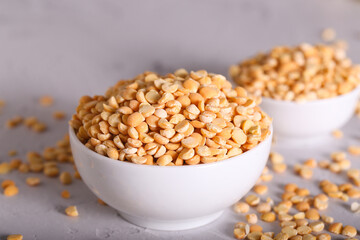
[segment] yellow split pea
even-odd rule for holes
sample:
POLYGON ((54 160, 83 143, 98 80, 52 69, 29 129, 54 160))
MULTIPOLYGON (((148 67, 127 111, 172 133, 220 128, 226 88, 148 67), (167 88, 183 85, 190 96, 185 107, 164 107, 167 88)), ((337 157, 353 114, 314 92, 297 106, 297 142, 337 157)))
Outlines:
POLYGON ((14 181, 9 179, 6 179, 2 181, 1 186, 3 189, 7 188, 9 186, 15 185, 15 182, 14 181))
POLYGON ((63 190, 61 193, 61 197, 65 199, 67 199, 71 197, 70 192, 67 190, 63 190))
POLYGON ((60 180, 62 184, 67 185, 68 185, 72 183, 72 178, 70 173, 68 172, 62 172, 60 175, 60 180))
POLYGON ((0 174, 6 174, 10 172, 11 171, 11 167, 9 163, 7 162, 2 162, 4 163, 0 163, 0 174))
POLYGON ((8 235, 7 238, 7 240, 23 240, 23 235, 19 234, 11 234, 13 235, 8 235))
POLYGON ((48 95, 45 95, 39 98, 39 103, 43 106, 50 106, 52 105, 54 101, 53 97, 48 95))
POLYGON ((40 178, 36 177, 29 177, 26 179, 26 183, 30 186, 37 186, 39 185, 41 181, 40 182, 40 178))
POLYGON ((73 217, 77 217, 79 215, 77 209, 77 207, 75 206, 70 206, 65 209, 65 213, 69 216, 73 217))
POLYGON ((62 111, 57 111, 53 112, 53 118, 59 120, 64 119, 66 117, 66 113, 62 111))
POLYGON ((19 191, 18 187, 14 185, 11 185, 7 186, 4 190, 4 195, 10 197, 17 195, 19 191))

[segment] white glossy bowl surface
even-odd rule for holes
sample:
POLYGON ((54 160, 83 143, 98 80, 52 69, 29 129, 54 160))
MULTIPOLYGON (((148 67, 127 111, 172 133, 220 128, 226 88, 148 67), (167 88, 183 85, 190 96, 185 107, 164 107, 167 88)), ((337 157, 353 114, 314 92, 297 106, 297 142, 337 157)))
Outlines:
POLYGON ((273 118, 274 131, 276 135, 291 137, 309 137, 329 133, 334 130, 341 128, 353 115, 359 97, 360 87, 357 88, 349 93, 332 98, 312 101, 302 103, 298 103, 291 101, 276 100, 263 97, 260 107, 273 118))
POLYGON ((143 227, 161 230, 180 230, 198 227, 213 221, 220 216, 225 209, 235 203, 251 189, 260 175, 268 159, 272 138, 272 134, 254 148, 238 156, 218 162, 206 164, 181 166, 156 166, 142 165, 110 159, 94 152, 85 147, 76 137, 74 130, 70 127, 69 131, 71 147, 77 168, 84 182, 95 194, 109 205, 118 210, 121 216, 130 222, 143 227))

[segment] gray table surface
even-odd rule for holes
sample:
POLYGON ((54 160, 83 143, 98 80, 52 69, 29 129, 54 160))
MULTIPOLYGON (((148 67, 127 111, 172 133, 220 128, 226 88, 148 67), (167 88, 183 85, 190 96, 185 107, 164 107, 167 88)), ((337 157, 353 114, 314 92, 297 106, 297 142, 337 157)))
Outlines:
MULTIPOLYGON (((27 151, 40 151, 46 146, 52 145, 63 136, 67 129, 67 121, 58 122, 50 117, 53 110, 65 110, 70 118, 79 97, 85 94, 100 94, 118 80, 132 77, 146 70, 152 70, 164 73, 183 67, 190 69, 202 69, 226 75, 229 65, 235 63, 260 51, 264 51, 276 45, 285 44, 292 45, 304 42, 315 43, 321 41, 320 34, 325 27, 335 28, 339 39, 347 40, 350 45, 349 56, 356 62, 360 62, 360 0, 271 0, 242 0, 187 0, 179 1, 151 0, 147 1, 83 0, 46 1, 2 0, 0 4, 0 99, 4 99, 7 103, 0 116, 0 125, 15 115, 29 116, 34 115, 48 124, 50 130, 42 134, 32 133, 23 126, 11 131, 0 127, 0 161, 8 161, 7 151, 17 149, 23 160, 27 151), (36 100, 45 93, 55 97, 55 105, 48 108, 40 107, 36 100)), ((7 178, 15 180, 21 191, 16 197, 7 198, 0 193, 0 240, 10 233, 22 233, 26 239, 232 239, 233 223, 244 220, 244 216, 234 214, 230 209, 218 220, 204 227, 192 230, 175 232, 163 232, 144 229, 128 223, 119 217, 114 209, 97 204, 96 198, 84 184, 78 180, 68 187, 62 186, 57 179, 48 179, 42 176, 43 184, 36 188, 26 187, 24 174, 12 173, 8 175, 0 175, 0 180, 7 178), (64 215, 63 210, 69 204, 77 205, 80 213, 79 218, 70 218, 64 215), (67 188, 73 196, 70 200, 61 199, 60 191, 67 188)), ((344 127, 345 137, 342 141, 329 138, 306 140, 297 143, 281 142, 274 146, 274 150, 283 153, 289 166, 310 157, 326 159, 333 150, 345 150, 349 144, 360 144, 360 119, 354 118, 344 127)), ((277 175, 273 181, 267 184, 271 190, 269 196, 279 200, 280 189, 285 181, 293 181, 318 193, 317 181, 328 178, 338 183, 346 181, 345 174, 335 175, 323 170, 316 169, 314 181, 305 180, 293 175, 290 167, 286 173, 277 175)), ((348 203, 331 199, 331 205, 325 212, 346 224, 352 224, 360 228, 359 217, 351 214, 348 203)), ((277 224, 262 224, 266 230, 278 231, 277 224)), ((360 158, 350 157, 355 167, 360 168, 360 158)), ((69 165, 61 169, 70 169, 69 165)))

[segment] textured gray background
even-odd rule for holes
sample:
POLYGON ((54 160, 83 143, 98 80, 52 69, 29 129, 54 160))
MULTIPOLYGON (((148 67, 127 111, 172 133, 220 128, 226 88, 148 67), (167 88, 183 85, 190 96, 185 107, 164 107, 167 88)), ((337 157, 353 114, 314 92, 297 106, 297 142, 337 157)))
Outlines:
MULTIPOLYGON (((8 102, 0 117, 1 127, 7 119, 17 114, 25 116, 34 115, 49 124, 49 131, 41 135, 31 132, 24 127, 13 130, 0 129, 0 161, 10 160, 6 153, 11 149, 17 149, 23 159, 26 152, 32 150, 40 151, 44 146, 53 145, 66 131, 66 121, 58 122, 52 119, 51 114, 53 110, 65 110, 70 116, 80 95, 102 93, 117 80, 131 77, 145 70, 152 70, 164 73, 183 67, 190 69, 203 69, 227 75, 228 66, 254 54, 280 44, 294 45, 302 42, 319 43, 321 30, 332 26, 337 32, 339 38, 350 42, 350 55, 354 62, 360 62, 360 0, 271 0, 245 0, 218 0, 148 1, 82 0, 50 1, 0 0, 0 97, 8 102), (54 107, 44 108, 37 104, 38 97, 45 94, 53 95, 56 101, 54 107)), ((25 185, 25 174, 12 173, 6 176, 0 175, 0 180, 7 178, 14 179, 20 188, 20 194, 9 199, 0 194, 0 239, 11 233, 21 233, 28 239, 232 239, 233 224, 245 218, 229 211, 217 221, 205 227, 181 232, 158 232, 137 227, 122 220, 112 208, 97 205, 95 196, 78 180, 68 188, 74 197, 66 201, 60 197, 61 190, 65 188, 57 180, 45 178, 41 187, 30 188, 25 185), (63 214, 64 207, 71 204, 76 204, 81 215, 73 220, 63 214)), ((278 144, 275 148, 284 154, 289 165, 309 157, 328 158, 331 151, 345 149, 348 144, 360 144, 359 119, 354 118, 345 128, 346 138, 341 141, 327 138, 299 143, 278 144)), ((345 175, 334 176, 326 171, 316 170, 316 181, 311 182, 292 175, 290 169, 287 174, 277 175, 274 181, 268 184, 275 199, 280 190, 283 181, 292 180, 318 193, 317 181, 329 177, 338 183, 346 181, 345 175)), ((335 216, 337 220, 360 227, 359 216, 352 216, 348 209, 349 204, 331 199, 331 205, 327 213, 335 216)), ((264 224, 266 230, 277 230, 277 224, 264 224)), ((354 166, 360 167, 360 158, 351 158, 354 166)))

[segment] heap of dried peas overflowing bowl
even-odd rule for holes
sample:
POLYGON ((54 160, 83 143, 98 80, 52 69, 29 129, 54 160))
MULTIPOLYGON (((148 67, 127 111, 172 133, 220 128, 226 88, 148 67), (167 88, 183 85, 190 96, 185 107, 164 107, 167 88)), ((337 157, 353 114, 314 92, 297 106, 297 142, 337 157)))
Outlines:
POLYGON ((331 98, 348 93, 355 89, 360 83, 360 66, 353 64, 351 60, 346 55, 346 48, 342 45, 326 45, 324 44, 312 45, 304 43, 294 47, 282 46, 275 47, 266 53, 261 53, 236 65, 230 66, 230 74, 236 83, 243 87, 251 94, 255 96, 261 96, 278 100, 302 102, 331 98))
POLYGON ((232 88, 231 84, 224 76, 210 73, 203 70, 188 73, 185 69, 180 69, 172 73, 162 76, 152 72, 146 72, 137 76, 133 80, 120 81, 108 90, 104 96, 82 97, 70 124, 75 130, 77 137, 90 149, 116 160, 129 161, 138 164, 169 166, 190 165, 215 162, 238 155, 254 147, 268 136, 270 132, 271 119, 257 106, 262 99, 249 97, 246 91, 241 87, 232 88))

